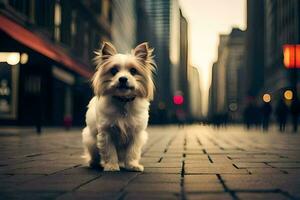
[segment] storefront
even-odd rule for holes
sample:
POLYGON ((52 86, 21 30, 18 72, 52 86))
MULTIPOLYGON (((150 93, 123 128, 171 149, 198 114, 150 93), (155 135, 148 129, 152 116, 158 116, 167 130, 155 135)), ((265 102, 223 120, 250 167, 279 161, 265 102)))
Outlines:
POLYGON ((71 56, 59 46, 54 44, 5 17, 0 15, 0 39, 1 43, 0 48, 0 125, 24 125, 29 126, 39 124, 53 126, 60 126, 71 120, 75 125, 80 125, 84 123, 84 115, 88 101, 92 94, 92 92, 89 87, 89 79, 92 74, 92 69, 71 56))

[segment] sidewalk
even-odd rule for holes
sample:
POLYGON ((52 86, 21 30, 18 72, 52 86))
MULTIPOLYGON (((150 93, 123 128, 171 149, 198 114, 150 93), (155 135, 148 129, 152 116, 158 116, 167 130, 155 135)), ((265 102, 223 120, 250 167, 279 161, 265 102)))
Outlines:
POLYGON ((104 172, 87 168, 81 156, 82 152, 81 137, 80 130, 73 130, 69 132, 53 132, 40 135, 30 134, 26 136, 14 135, 0 135, 0 199, 144 199, 273 199, 300 199, 300 134, 286 134, 250 132, 246 132, 240 127, 229 127, 225 129, 214 129, 210 127, 193 125, 178 129, 176 126, 157 126, 148 128, 149 140, 143 151, 142 163, 145 167, 145 172, 141 173, 123 171, 119 172, 104 172))

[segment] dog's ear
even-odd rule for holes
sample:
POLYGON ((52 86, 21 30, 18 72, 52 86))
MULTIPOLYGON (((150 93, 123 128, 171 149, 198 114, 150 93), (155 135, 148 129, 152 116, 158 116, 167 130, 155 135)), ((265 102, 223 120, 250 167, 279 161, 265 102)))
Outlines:
POLYGON ((112 44, 109 42, 103 42, 102 48, 98 51, 95 52, 96 56, 94 60, 95 60, 96 63, 98 63, 105 60, 114 55, 117 54, 117 51, 113 44, 112 44))
POLYGON ((108 42, 104 42, 101 50, 102 56, 106 56, 110 57, 108 56, 112 56, 118 53, 117 52, 117 51, 113 44, 112 44, 108 42))
POLYGON ((154 49, 149 48, 148 44, 149 43, 145 42, 140 44, 133 50, 134 55, 140 60, 144 62, 145 62, 151 58, 153 50, 154 49))

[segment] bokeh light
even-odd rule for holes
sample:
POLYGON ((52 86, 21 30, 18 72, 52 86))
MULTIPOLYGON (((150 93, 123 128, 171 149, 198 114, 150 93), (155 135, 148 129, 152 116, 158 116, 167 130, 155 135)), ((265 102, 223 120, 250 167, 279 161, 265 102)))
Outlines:
POLYGON ((293 98, 293 92, 290 90, 286 90, 284 93, 284 98, 287 100, 292 100, 293 98))
POLYGON ((267 103, 269 103, 271 100, 271 95, 269 94, 264 94, 263 97, 263 101, 267 103))
POLYGON ((173 102, 175 105, 179 105, 183 104, 184 100, 183 96, 181 95, 175 95, 173 98, 173 102))
POLYGON ((20 54, 15 52, 14 53, 10 53, 7 58, 7 63, 10 65, 15 65, 19 63, 20 61, 20 54))
POLYGON ((26 64, 28 61, 29 57, 27 53, 22 53, 20 59, 20 63, 22 64, 26 64))

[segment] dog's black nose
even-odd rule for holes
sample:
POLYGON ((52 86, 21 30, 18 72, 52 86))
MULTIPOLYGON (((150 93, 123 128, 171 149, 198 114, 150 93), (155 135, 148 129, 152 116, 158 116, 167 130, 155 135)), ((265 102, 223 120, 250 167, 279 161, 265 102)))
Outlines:
POLYGON ((120 83, 126 83, 128 79, 125 77, 120 77, 119 80, 120 83))

